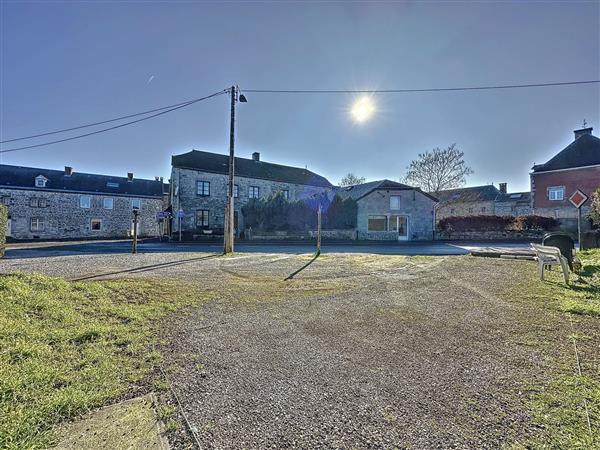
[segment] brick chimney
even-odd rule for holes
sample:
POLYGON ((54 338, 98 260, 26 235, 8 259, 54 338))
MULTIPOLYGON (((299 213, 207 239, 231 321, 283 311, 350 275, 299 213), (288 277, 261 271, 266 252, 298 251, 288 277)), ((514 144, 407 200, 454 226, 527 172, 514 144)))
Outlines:
POLYGON ((64 169, 64 175, 67 176, 71 176, 73 172, 73 171, 72 167, 68 166, 65 166, 64 169))
POLYGON ((507 192, 507 183, 505 182, 503 183, 499 183, 499 189, 500 193, 506 194, 507 192))
POLYGON ((574 134, 575 140, 584 135, 591 135, 592 133, 593 128, 591 127, 586 127, 588 128, 577 129, 579 130, 574 130, 574 134))
POLYGON ((260 161, 260 153, 258 152, 254 152, 252 155, 253 162, 254 161, 258 161, 256 162, 260 161))
POLYGON ((128 172, 127 175, 127 181, 129 182, 133 181, 133 174, 132 172, 128 172))

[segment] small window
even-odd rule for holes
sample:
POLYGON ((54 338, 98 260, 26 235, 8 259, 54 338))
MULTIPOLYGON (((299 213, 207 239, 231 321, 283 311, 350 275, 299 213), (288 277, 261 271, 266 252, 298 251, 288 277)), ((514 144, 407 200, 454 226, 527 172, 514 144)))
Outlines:
POLYGON ((482 213, 485 213, 486 211, 486 207, 482 207, 481 210, 482 213))
POLYGON ((400 196, 395 195, 391 195, 393 196, 390 196, 390 209, 392 210, 396 210, 400 209, 400 196))
POLYGON ((554 201, 563 201, 564 199, 564 194, 565 188, 562 186, 558 187, 552 187, 548 188, 548 196, 549 200, 554 201))
POLYGON ((451 208, 450 213, 453 214, 455 213, 455 209, 453 208, 451 208))
POLYGON ((140 210, 141 208, 141 199, 132 199, 131 201, 132 209, 135 209, 140 210))
POLYGON ((387 217, 385 216, 381 216, 371 215, 373 216, 368 216, 368 231, 386 231, 387 229, 387 217))
POLYGON ((239 194, 239 187, 236 183, 234 186, 233 195, 234 198, 238 198, 239 194))
POLYGON ((473 213, 473 209, 471 206, 469 209, 468 207, 468 212, 471 213, 473 213))
POLYGON ((117 188, 119 187, 119 183, 117 182, 107 182, 106 185, 108 187, 117 188))
POLYGON ((199 228, 208 228, 209 226, 209 210, 197 210, 196 213, 196 226, 199 228))
POLYGON ((32 197, 31 199, 30 197, 30 206, 32 207, 39 208, 43 208, 48 206, 47 199, 43 198, 36 197, 32 197))
POLYGON ((105 209, 112 210, 114 206, 114 202, 113 198, 109 197, 107 197, 103 199, 103 208, 105 209))
POLYGON ((289 200, 289 190, 283 190, 281 191, 283 195, 283 197, 287 200, 289 200))
POLYGON ((260 191, 259 187, 255 186, 250 186, 249 189, 249 198, 254 198, 258 199, 260 196, 260 191))
POLYGON ((197 181, 197 195, 200 196, 210 196, 210 182, 206 181, 197 181))
POLYGON ((9 206, 11 202, 11 197, 9 196, 3 196, 1 199, 0 205, 1 204, 2 204, 6 206, 9 206))
POLYGON ((44 229, 44 222, 43 218, 39 218, 33 217, 30 220, 30 231, 43 231, 44 229))
POLYGON ((102 225, 102 221, 99 219, 91 219, 91 225, 90 227, 92 231, 101 231, 102 225))
POLYGON ((80 208, 84 208, 89 209, 91 206, 91 197, 89 196, 80 196, 80 208))
POLYGON ((44 176, 40 175, 39 176, 35 178, 35 186, 38 187, 46 187, 47 180, 44 176))

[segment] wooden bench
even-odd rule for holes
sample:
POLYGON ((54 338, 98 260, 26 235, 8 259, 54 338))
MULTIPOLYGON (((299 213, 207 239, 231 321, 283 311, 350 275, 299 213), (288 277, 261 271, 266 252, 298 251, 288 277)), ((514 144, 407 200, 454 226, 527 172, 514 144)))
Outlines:
POLYGON ((560 266, 562 270, 565 282, 568 286, 569 282, 569 273, 568 260, 561 253, 557 247, 546 246, 537 244, 531 244, 532 249, 535 251, 538 262, 538 270, 541 280, 544 280, 544 272, 546 268, 550 269, 553 266, 560 266))

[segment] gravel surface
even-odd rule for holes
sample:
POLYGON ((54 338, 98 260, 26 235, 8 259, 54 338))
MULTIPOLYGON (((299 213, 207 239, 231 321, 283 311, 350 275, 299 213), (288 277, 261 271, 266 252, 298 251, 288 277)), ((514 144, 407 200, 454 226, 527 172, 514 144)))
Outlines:
POLYGON ((521 441, 535 431, 527 414, 525 384, 544 377, 546 357, 538 347, 526 344, 532 330, 543 329, 547 339, 569 334, 568 325, 554 311, 535 308, 529 303, 509 300, 510 283, 531 262, 465 257, 417 257, 358 255, 325 255, 313 261, 309 255, 251 254, 223 257, 206 254, 151 254, 143 255, 99 255, 63 256, 0 261, 0 271, 31 270, 73 278, 167 276, 214 291, 217 298, 201 307, 176 315, 164 327, 164 348, 173 383, 205 448, 495 448, 521 441))

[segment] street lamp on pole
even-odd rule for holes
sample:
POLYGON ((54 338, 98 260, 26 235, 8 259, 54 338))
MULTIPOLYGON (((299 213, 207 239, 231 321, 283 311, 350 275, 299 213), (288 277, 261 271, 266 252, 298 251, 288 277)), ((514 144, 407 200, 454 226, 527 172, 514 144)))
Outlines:
POLYGON ((234 151, 235 143, 235 105, 238 100, 242 103, 246 103, 247 99, 244 95, 239 93, 239 86, 231 86, 230 91, 231 101, 230 124, 230 143, 229 166, 229 174, 228 183, 227 202, 225 210, 224 225, 224 254, 232 254, 234 250, 234 199, 233 195, 234 187, 235 159, 234 151))

